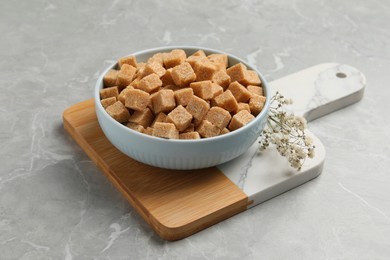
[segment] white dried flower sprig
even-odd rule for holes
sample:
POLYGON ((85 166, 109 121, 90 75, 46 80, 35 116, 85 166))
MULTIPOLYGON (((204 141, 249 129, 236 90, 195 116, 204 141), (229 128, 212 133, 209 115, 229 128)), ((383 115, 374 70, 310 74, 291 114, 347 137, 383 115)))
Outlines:
POLYGON ((270 100, 271 104, 267 123, 261 134, 260 149, 262 151, 266 149, 271 143, 275 145, 278 152, 283 156, 287 158, 291 166, 299 171, 301 168, 307 157, 312 158, 315 156, 315 147, 311 138, 305 134, 306 121, 303 117, 294 115, 293 113, 286 113, 285 105, 293 104, 291 99, 286 99, 283 95, 277 92, 270 100))

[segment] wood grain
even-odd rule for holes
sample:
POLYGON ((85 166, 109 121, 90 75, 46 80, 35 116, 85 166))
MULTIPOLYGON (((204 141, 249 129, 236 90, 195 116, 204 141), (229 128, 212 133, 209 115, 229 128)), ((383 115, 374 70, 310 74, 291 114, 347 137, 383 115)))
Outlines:
POLYGON ((247 209, 248 201, 246 194, 227 178, 224 174, 214 167, 201 170, 182 171, 157 168, 140 163, 124 155, 109 142, 103 133, 96 118, 94 103, 92 99, 74 105, 63 112, 64 127, 73 138, 126 198, 144 219, 155 231, 158 235, 167 240, 174 240, 181 239, 221 221, 247 209))

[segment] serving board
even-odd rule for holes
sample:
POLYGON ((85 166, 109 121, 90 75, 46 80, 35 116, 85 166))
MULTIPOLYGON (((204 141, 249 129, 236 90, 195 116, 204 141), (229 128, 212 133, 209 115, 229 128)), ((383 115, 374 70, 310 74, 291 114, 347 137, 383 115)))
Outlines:
MULTIPOLYGON (((167 240, 176 240, 186 237, 304 183, 316 177, 321 173, 325 157, 325 148, 318 138, 311 132, 307 131, 314 141, 316 148, 316 157, 305 161, 301 171, 291 169, 286 160, 272 147, 259 154, 257 142, 240 157, 219 166, 205 169, 183 171, 162 169, 146 165, 129 158, 114 147, 103 134, 96 117, 93 98, 74 105, 64 111, 63 116, 64 127, 72 137, 159 236, 167 240)), ((308 120, 312 120, 358 101, 362 98, 365 85, 365 76, 355 68, 335 63, 324 63, 290 75, 270 83, 271 92, 279 91, 294 100, 294 104, 289 107, 296 114, 302 115, 308 120)))

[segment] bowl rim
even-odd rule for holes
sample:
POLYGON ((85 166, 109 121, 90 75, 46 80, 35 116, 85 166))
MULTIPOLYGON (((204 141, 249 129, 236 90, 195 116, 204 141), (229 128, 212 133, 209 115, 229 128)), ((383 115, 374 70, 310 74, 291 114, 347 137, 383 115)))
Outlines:
POLYGON ((193 144, 195 143, 218 142, 227 139, 233 138, 243 132, 247 131, 252 128, 253 125, 259 123, 263 117, 267 116, 270 105, 270 89, 266 79, 257 69, 238 57, 230 53, 210 48, 198 46, 176 45, 171 46, 166 46, 151 48, 135 52, 121 57, 136 56, 158 51, 169 51, 175 49, 183 49, 184 51, 199 50, 203 50, 207 52, 225 54, 243 64, 252 70, 256 71, 260 78, 262 83, 262 86, 265 91, 266 102, 262 110, 253 120, 243 127, 225 134, 207 138, 195 139, 167 139, 148 135, 134 130, 125 126, 114 119, 106 112, 101 103, 99 90, 103 87, 102 81, 104 76, 109 70, 115 68, 119 62, 116 62, 107 67, 100 75, 95 85, 94 91, 95 107, 103 112, 102 114, 111 122, 115 125, 132 134, 146 140, 155 141, 163 143, 171 143, 184 144, 189 143, 193 144))

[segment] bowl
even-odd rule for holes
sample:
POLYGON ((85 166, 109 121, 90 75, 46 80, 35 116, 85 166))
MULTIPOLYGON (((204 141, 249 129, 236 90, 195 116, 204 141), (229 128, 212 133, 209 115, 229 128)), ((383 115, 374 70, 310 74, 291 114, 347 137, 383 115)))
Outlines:
POLYGON ((102 73, 97 81, 94 91, 95 106, 97 118, 101 128, 108 139, 118 150, 130 157, 142 163, 157 167, 170 169, 185 170, 206 168, 218 165, 234 159, 242 154, 256 141, 265 125, 268 115, 270 95, 270 91, 266 80, 261 73, 244 61, 228 53, 203 47, 181 46, 172 46, 145 50, 131 54, 135 56, 138 61, 145 61, 157 52, 168 52, 174 49, 183 49, 189 56, 198 50, 202 50, 208 55, 214 53, 224 53, 228 55, 229 63, 229 67, 240 62, 247 66, 248 69, 255 70, 258 74, 261 80, 266 102, 262 111, 253 120, 243 127, 229 133, 215 137, 193 140, 165 139, 144 134, 131 129, 113 119, 105 110, 101 104, 99 92, 103 87, 103 77, 110 69, 115 68, 118 64, 113 64, 102 73))

